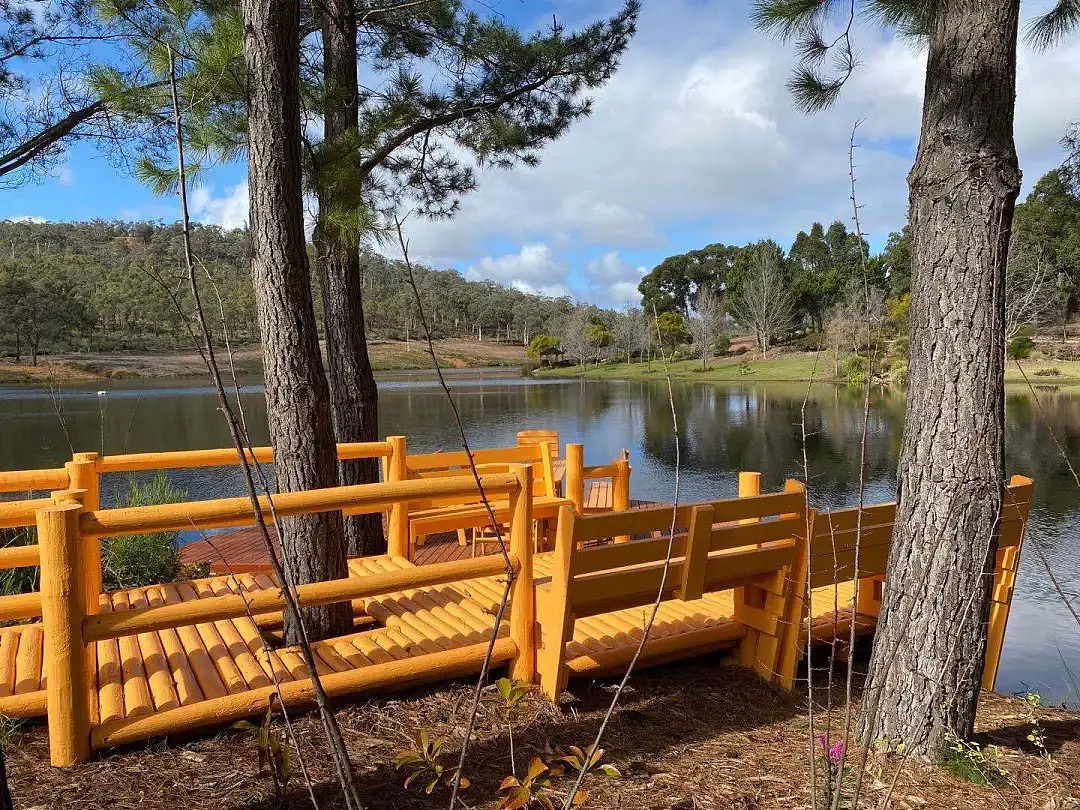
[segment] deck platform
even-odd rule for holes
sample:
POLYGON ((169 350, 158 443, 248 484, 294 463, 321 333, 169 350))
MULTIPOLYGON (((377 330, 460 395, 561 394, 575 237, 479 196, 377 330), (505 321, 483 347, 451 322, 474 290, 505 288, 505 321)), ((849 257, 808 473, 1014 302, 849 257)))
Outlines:
MULTIPOLYGON (((101 641, 92 645, 91 660, 95 672, 92 709, 94 724, 147 715, 207 700, 307 678, 307 668, 298 649, 265 644, 260 627, 248 616, 101 641)), ((506 580, 496 576, 406 590, 354 602, 354 611, 371 625, 354 634, 313 644, 320 676, 433 653, 459 649, 490 640, 506 580)), ((45 683, 42 664, 43 638, 39 622, 0 628, 0 715, 23 717, 45 715, 45 683)), ((652 607, 647 605, 578 620, 566 654, 571 670, 601 673, 597 660, 608 665, 630 659, 652 607)), ((101 595, 101 611, 120 611, 277 587, 265 571, 251 572, 107 593, 101 595)), ((733 592, 724 590, 687 603, 675 600, 663 602, 651 635, 657 640, 675 634, 709 631, 717 648, 738 637, 738 624, 732 620, 733 592)), ((813 592, 814 638, 824 641, 847 633, 851 617, 851 583, 844 583, 835 593, 832 587, 813 592)), ((379 557, 349 559, 350 576, 389 572, 415 566, 404 558, 379 557)), ((549 552, 534 556, 536 585, 550 581, 553 559, 549 552)), ((454 541, 429 545, 425 549, 469 553, 454 541)), ((858 632, 873 632, 872 618, 863 616, 858 632)), ((505 620, 497 633, 504 638, 510 630, 505 620)))

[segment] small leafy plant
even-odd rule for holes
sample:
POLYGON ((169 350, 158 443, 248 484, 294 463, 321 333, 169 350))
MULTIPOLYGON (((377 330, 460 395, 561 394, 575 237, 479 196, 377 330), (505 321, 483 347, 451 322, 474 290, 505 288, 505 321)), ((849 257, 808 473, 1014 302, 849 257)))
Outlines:
POLYGON ((516 776, 516 771, 512 720, 514 710, 526 695, 535 689, 531 684, 512 681, 511 679, 504 677, 497 680, 494 686, 496 691, 501 698, 505 709, 510 753, 511 770, 513 775, 516 776))
MULTIPOLYGON (((495 810, 519 810, 537 805, 549 810, 555 810, 550 776, 555 774, 539 757, 534 757, 531 761, 524 779, 519 780, 516 776, 506 776, 499 788, 499 793, 504 794, 495 810)), ((583 804, 587 798, 585 791, 579 791, 571 805, 577 807, 583 804)))
POLYGON ((273 727, 272 702, 261 724, 257 725, 246 720, 238 721, 233 727, 250 732, 257 746, 259 759, 259 774, 268 771, 273 780, 276 799, 280 802, 292 776, 292 768, 290 748, 282 733, 273 727))
POLYGON ((1025 699, 1029 709, 1029 721, 1032 727, 1027 736, 1028 741, 1032 743, 1050 766, 1054 766, 1054 761, 1046 745, 1045 733, 1039 721, 1037 712, 1041 705, 1041 696, 1037 693, 1027 692, 1025 699))
MULTIPOLYGON (((397 755, 396 764, 397 769, 409 769, 409 774, 405 780, 404 787, 409 788, 413 781, 423 785, 424 793, 430 795, 440 783, 446 786, 452 785, 458 768, 447 768, 441 761, 443 748, 447 737, 441 736, 432 740, 426 728, 418 732, 416 747, 401 752, 397 755)), ((467 789, 471 783, 463 775, 460 779, 460 789, 467 789)))
POLYGON ((950 732, 946 732, 946 747, 942 764, 955 778, 967 780, 979 785, 1001 786, 1007 783, 1006 777, 998 764, 1001 756, 1000 749, 991 745, 984 748, 976 742, 968 742, 958 738, 950 732))
POLYGON ((615 766, 601 762, 605 751, 602 747, 594 750, 590 745, 586 750, 576 746, 569 746, 569 753, 560 752, 555 762, 561 763, 571 772, 599 773, 611 777, 618 777, 622 774, 615 766))

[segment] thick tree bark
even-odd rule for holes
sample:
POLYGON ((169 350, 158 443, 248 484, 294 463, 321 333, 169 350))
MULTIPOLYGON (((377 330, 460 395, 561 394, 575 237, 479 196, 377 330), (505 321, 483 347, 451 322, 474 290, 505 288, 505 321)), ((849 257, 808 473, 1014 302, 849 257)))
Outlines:
POLYGON ((908 398, 898 475, 899 497, 885 596, 864 699, 864 731, 869 722, 873 739, 899 740, 915 755, 938 756, 950 736, 966 739, 972 732, 986 645, 986 624, 1004 485, 1004 277, 1014 205, 1021 184, 1013 133, 1019 0, 967 0, 945 4, 930 39, 921 139, 916 163, 909 177, 913 262, 908 398))
MULTIPOLYGON (((252 269, 259 325, 262 339, 269 428, 274 450, 278 490, 296 491, 337 485, 337 471, 327 384, 319 351, 302 216, 299 97, 299 0, 242 0, 245 56, 248 70, 249 151, 248 168, 252 269)), ((285 566, 297 584, 347 577, 340 511, 280 519, 285 566)), ((342 634, 352 629, 351 610, 347 602, 301 611, 311 640, 342 634)), ((299 628, 286 623, 285 636, 287 644, 299 641, 299 628)))
MULTIPOLYGON (((355 136, 358 124, 357 69, 357 25, 352 0, 327 0, 323 7, 323 45, 326 98, 324 113, 324 138, 332 162, 324 168, 328 182, 319 182, 320 223, 317 239, 318 267, 322 296, 334 430, 337 442, 362 442, 378 440, 377 388, 367 349, 357 235, 348 233, 326 215, 331 212, 355 212, 362 204, 358 179, 360 158, 356 149, 355 136), (347 182, 335 182, 331 175, 348 178, 347 182)), ((345 518, 346 548, 350 555, 362 556, 386 553, 387 546, 380 515, 363 515, 345 518)), ((375 459, 344 461, 338 466, 343 485, 378 482, 378 466, 375 459)))

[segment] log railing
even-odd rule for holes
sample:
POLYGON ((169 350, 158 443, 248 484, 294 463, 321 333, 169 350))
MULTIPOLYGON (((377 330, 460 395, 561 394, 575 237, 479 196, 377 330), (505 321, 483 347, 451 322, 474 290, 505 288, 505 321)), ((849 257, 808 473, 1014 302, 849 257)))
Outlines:
MULTIPOLYGON (((44 506, 36 512, 42 585, 39 600, 45 644, 44 659, 51 759, 53 765, 68 765, 85 760, 92 749, 225 722, 265 710, 279 688, 261 688, 143 716, 114 720, 92 728, 93 642, 160 630, 282 610, 285 601, 281 592, 272 590, 96 615, 96 601, 89 598, 86 568, 94 568, 89 538, 146 532, 249 524, 255 516, 251 503, 245 497, 200 502, 90 511, 74 499, 44 506)), ((509 562, 515 574, 509 638, 495 642, 494 663, 509 662, 513 677, 531 682, 535 673, 535 610, 532 583, 532 469, 527 465, 513 465, 511 472, 480 477, 485 494, 508 496, 511 505, 509 562)), ((474 479, 457 477, 348 486, 274 496, 276 514, 289 515, 339 510, 367 513, 388 510, 418 497, 478 496, 474 479)), ((299 604, 304 607, 371 597, 402 590, 503 573, 507 562, 501 557, 485 557, 376 575, 300 585, 294 591, 299 604)), ((415 682, 468 669, 488 646, 482 645, 324 676, 328 694, 342 694, 392 683, 415 682)), ((310 679, 281 684, 280 695, 287 705, 308 703, 312 698, 310 679)), ((269 504, 262 498, 259 507, 267 513, 269 504)))
MULTIPOLYGON (((71 502, 79 504, 86 513, 94 512, 100 508, 101 475, 116 473, 240 465, 240 458, 234 448, 220 448, 101 456, 96 453, 77 453, 62 468, 34 470, 0 471, 0 493, 52 491, 49 497, 7 501, 0 501, 0 528, 34 527, 40 509, 55 503, 71 502)), ((101 590, 100 537, 126 533, 106 527, 99 530, 84 526, 83 533, 86 542, 81 569, 86 577, 85 592, 88 603, 95 608, 101 590)), ((392 458, 396 450, 404 455, 405 437, 389 437, 386 441, 338 444, 338 459, 389 458, 391 474, 399 468, 392 458)), ((41 617, 41 596, 37 593, 0 597, 0 621, 41 617)), ((40 552, 37 544, 0 548, 0 570, 40 564, 40 552)), ((256 447, 244 452, 246 462, 263 464, 273 462, 273 447, 256 447)), ((185 516, 214 509, 213 501, 183 504, 185 516)), ((177 529, 207 528, 214 526, 245 525, 241 523, 186 522, 177 529)), ((135 533, 165 530, 149 525, 146 515, 135 533)), ((168 528, 172 504, 157 513, 168 528)), ((350 513, 363 506, 358 503, 344 510, 350 513)), ((390 512, 400 512, 402 507, 396 504, 390 512)), ((124 510, 109 510, 114 514, 124 510)))

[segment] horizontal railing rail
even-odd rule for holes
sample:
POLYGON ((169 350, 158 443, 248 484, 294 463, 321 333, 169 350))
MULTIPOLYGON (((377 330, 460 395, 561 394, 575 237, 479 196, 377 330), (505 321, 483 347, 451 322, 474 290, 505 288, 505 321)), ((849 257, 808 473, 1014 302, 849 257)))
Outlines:
MULTIPOLYGON (((260 510, 266 519, 271 518, 271 503, 278 517, 346 509, 358 514, 384 511, 397 503, 426 497, 478 495, 475 479, 457 477, 449 479, 430 479, 357 485, 279 494, 259 497, 260 510)), ((250 525, 255 517, 249 497, 235 497, 214 500, 101 510, 82 514, 79 527, 84 534, 101 537, 187 529, 205 529, 250 525)), ((517 478, 511 473, 480 476, 484 491, 490 495, 505 495, 517 490, 517 478)))
MULTIPOLYGON (((0 561, 31 563, 36 555, 41 568, 41 592, 0 599, 0 618, 42 615, 41 681, 48 710, 50 758, 54 765, 68 765, 85 760, 93 746, 143 736, 151 730, 177 731, 217 721, 233 712, 248 713, 252 705, 264 706, 270 698, 266 689, 249 689, 243 696, 211 697, 192 707, 157 712, 152 720, 132 717, 94 726, 91 707, 96 674, 93 644, 131 636, 283 611, 287 597, 280 587, 205 597, 193 601, 99 612, 100 556, 95 550, 100 537, 160 531, 251 524, 256 507, 269 519, 272 499, 227 498, 186 503, 90 510, 68 492, 58 493, 35 513, 39 545, 0 550, 0 561)), ((415 499, 451 496, 478 498, 480 490, 493 497, 506 496, 509 502, 510 546, 507 557, 493 556, 298 585, 293 592, 301 607, 350 602, 405 590, 503 574, 514 573, 509 639, 498 640, 498 661, 509 661, 513 678, 531 681, 535 674, 535 611, 532 566, 532 467, 518 463, 505 472, 481 475, 479 482, 469 477, 405 480, 278 494, 272 497, 273 514, 287 516, 337 510, 357 512, 395 511, 415 499)), ((380 665, 327 677, 333 692, 357 691, 399 677, 398 666, 380 665)), ((462 655, 415 661, 408 669, 416 682, 463 665, 462 655)), ((280 690, 287 706, 310 698, 310 681, 303 678, 280 690)), ((71 479, 77 482, 90 461, 82 458, 71 479)), ((370 453, 377 449, 370 445, 351 447, 346 453, 370 453)), ((403 448, 403 439, 385 443, 394 453, 403 448)), ((474 645, 465 656, 471 663, 483 645, 474 645)), ((161 466, 160 454, 152 461, 147 455, 139 462, 161 466)), ((28 711, 37 706, 36 699, 18 708, 28 711)))

